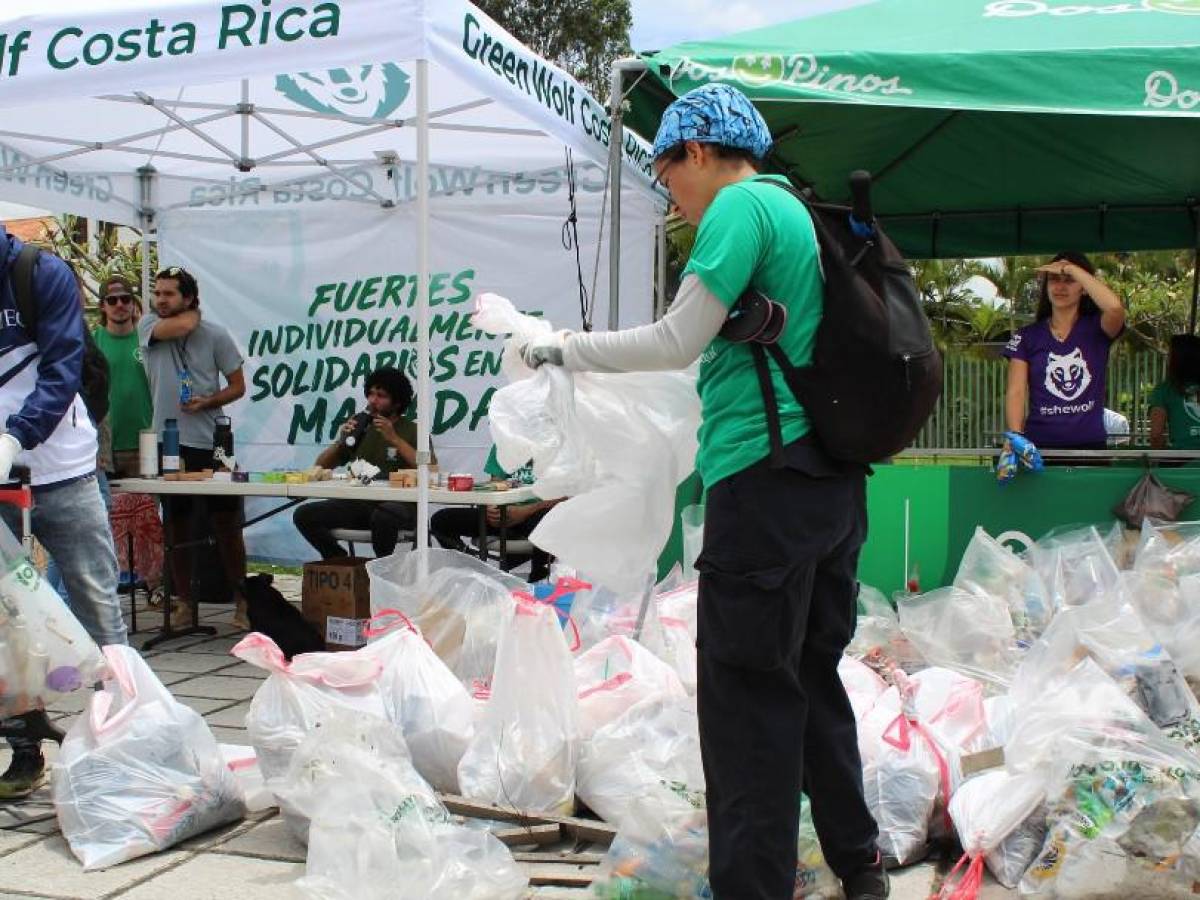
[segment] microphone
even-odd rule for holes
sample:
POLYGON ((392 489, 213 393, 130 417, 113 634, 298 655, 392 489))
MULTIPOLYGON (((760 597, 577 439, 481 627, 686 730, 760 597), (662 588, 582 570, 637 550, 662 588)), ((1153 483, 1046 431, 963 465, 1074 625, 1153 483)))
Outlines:
POLYGON ((344 445, 350 448, 356 447, 361 441, 365 435, 373 419, 372 413, 365 411, 356 414, 352 420, 354 424, 354 429, 343 438, 344 445))
POLYGON ((871 185, 871 174, 864 170, 856 170, 850 174, 849 184, 852 200, 852 214, 857 221, 866 226, 870 226, 874 218, 870 197, 871 185))

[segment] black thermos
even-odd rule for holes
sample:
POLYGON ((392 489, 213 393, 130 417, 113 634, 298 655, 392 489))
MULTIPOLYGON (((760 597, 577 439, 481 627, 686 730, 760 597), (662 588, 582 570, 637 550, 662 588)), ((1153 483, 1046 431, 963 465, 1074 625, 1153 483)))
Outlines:
POLYGON ((364 411, 355 415, 353 419, 354 427, 352 431, 344 437, 343 443, 348 447, 352 448, 356 447, 362 440, 371 424, 373 417, 370 412, 364 411))

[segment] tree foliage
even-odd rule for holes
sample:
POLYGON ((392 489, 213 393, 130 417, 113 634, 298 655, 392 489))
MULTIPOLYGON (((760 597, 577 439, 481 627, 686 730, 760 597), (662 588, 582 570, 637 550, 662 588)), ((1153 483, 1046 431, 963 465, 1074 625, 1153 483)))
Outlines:
POLYGON ((607 101, 610 65, 614 60, 631 52, 629 39, 632 17, 629 0, 576 0, 570 4, 548 0, 480 0, 476 3, 484 12, 540 56, 557 64, 582 83, 601 101, 607 101))

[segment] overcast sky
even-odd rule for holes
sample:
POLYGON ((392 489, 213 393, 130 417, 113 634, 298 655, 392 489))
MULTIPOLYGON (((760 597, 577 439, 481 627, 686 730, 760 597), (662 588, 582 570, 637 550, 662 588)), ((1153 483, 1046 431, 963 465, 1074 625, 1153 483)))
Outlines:
POLYGON ((631 41, 634 51, 660 49, 685 40, 703 39, 748 30, 794 19, 830 8, 851 5, 850 0, 631 0, 633 19, 631 41))

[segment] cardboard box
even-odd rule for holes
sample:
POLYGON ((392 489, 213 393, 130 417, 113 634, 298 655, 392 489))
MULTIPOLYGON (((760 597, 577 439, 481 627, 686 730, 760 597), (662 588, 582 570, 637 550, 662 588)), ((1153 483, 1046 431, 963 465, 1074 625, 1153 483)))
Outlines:
POLYGON ((301 604, 302 615, 325 638, 328 650, 352 650, 367 644, 365 632, 370 616, 370 601, 369 578, 365 568, 366 560, 357 558, 340 558, 304 564, 301 604))

